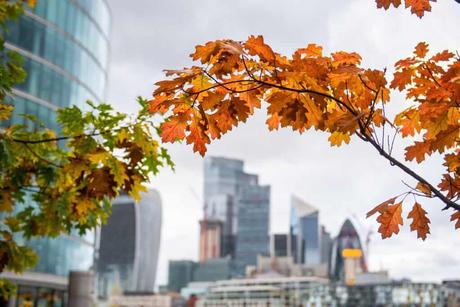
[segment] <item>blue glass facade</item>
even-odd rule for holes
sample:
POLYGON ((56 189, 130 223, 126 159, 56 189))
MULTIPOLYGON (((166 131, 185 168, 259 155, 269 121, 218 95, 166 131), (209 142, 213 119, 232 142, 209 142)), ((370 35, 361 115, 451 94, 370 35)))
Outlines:
POLYGON ((270 186, 265 186, 254 185, 243 188, 238 198, 238 212, 235 256, 235 261, 236 275, 244 276, 246 266, 251 265, 257 265, 257 255, 268 256, 269 252, 269 238, 270 194, 270 186))
MULTIPOLYGON (((110 12, 106 0, 41 0, 34 9, 28 9, 20 19, 8 25, 9 31, 6 36, 6 48, 20 54, 24 59, 24 67, 27 72, 26 80, 14 88, 14 109, 12 120, 3 124, 28 124, 20 114, 30 114, 35 116, 49 128, 57 130, 55 110, 59 108, 76 105, 84 108, 86 99, 98 103, 102 102, 105 98, 107 78, 106 74, 108 62, 110 26, 110 12)), ((94 248, 94 232, 83 236, 75 234, 64 235, 54 239, 45 238, 35 239, 27 243, 38 252, 40 259, 35 271, 57 275, 66 276, 70 270, 88 270, 93 266, 94 248)))
POLYGON ((48 0, 38 2, 35 8, 27 11, 18 21, 9 23, 9 31, 6 36, 6 48, 17 52, 24 57, 24 67, 27 72, 26 80, 15 88, 15 108, 13 115, 12 122, 4 124, 21 123, 25 121, 18 115, 25 113, 34 115, 51 128, 57 129, 54 118, 54 111, 58 108, 77 105, 85 109, 85 101, 90 100, 96 103, 102 102, 105 98, 109 49, 110 13, 106 0, 48 0))
POLYGON ((291 205, 290 230, 291 250, 295 262, 308 265, 315 265, 320 264, 321 260, 320 234, 319 219, 319 213, 317 209, 297 198, 293 197, 291 205))

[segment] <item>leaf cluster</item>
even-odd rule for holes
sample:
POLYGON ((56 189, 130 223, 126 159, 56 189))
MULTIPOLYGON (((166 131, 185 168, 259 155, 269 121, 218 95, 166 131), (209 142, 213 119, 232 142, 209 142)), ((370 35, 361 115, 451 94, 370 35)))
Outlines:
MULTIPOLYGON (((301 133, 311 130, 321 131, 329 135, 330 146, 340 146, 355 137, 371 145, 383 157, 416 180, 417 185, 404 194, 419 197, 437 198, 448 208, 460 210, 460 152, 459 148, 460 118, 460 61, 453 53, 446 50, 430 56, 428 44, 422 42, 415 47, 414 55, 396 63, 393 77, 388 81, 385 70, 366 68, 361 65, 361 56, 354 52, 339 51, 325 56, 321 47, 315 44, 297 50, 290 56, 281 55, 266 44, 261 36, 251 36, 246 41, 218 40, 198 46, 191 57, 200 64, 180 70, 166 70, 167 79, 158 82, 150 102, 150 112, 163 114, 167 119, 161 126, 161 137, 164 142, 173 142, 185 139, 188 144, 193 144, 193 150, 204 156, 208 144, 247 119, 265 103, 267 107, 267 125, 270 130, 286 127, 301 133), (411 138, 410 145, 405 148, 405 160, 423 163, 427 155, 440 154, 445 161, 446 170, 437 188, 392 155, 396 137, 411 138), (390 91, 400 91, 406 94, 407 104, 393 120, 386 115, 385 109, 390 100, 390 91)), ((381 206, 376 212, 382 213, 377 220, 381 225, 380 231, 384 239, 398 232, 401 222, 401 204, 381 206)), ((429 220, 421 206, 417 202, 408 218, 414 218, 412 229, 418 231, 418 237, 424 239, 429 231, 429 220)), ((458 219, 458 211, 451 218, 458 219)))

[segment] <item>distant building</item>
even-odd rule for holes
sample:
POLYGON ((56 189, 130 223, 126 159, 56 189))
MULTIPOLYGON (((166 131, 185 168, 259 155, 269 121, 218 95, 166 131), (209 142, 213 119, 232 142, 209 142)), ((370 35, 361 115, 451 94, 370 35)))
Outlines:
POLYGON ((199 256, 200 262, 205 262, 209 259, 215 259, 221 257, 222 251, 223 222, 224 221, 219 220, 211 219, 200 220, 200 252, 199 256))
POLYGON ((329 232, 327 232, 324 226, 321 226, 321 237, 320 235, 321 241, 321 263, 327 265, 327 270, 329 271, 331 257, 333 241, 329 232))
POLYGON ((154 289, 160 244, 162 213, 160 195, 154 190, 150 190, 146 193, 142 193, 140 202, 136 204, 134 200, 126 195, 121 195, 114 200, 112 207, 112 214, 109 218, 107 224, 102 226, 100 233, 100 241, 98 265, 98 279, 99 295, 104 298, 110 296, 111 289, 118 283, 123 291, 143 291, 150 292, 154 289))
POLYGON ((169 262, 168 291, 181 292, 188 284, 197 282, 199 283, 206 282, 210 282, 229 279, 231 277, 232 267, 232 262, 230 257, 223 258, 209 259, 204 262, 196 262, 189 260, 174 260, 169 262))
POLYGON ((218 157, 205 158, 204 169, 204 216, 200 224, 200 262, 204 263, 210 259, 229 257, 234 261, 232 275, 244 276, 245 266, 256 264, 257 254, 268 255, 269 251, 269 223, 270 201, 270 187, 259 185, 257 175, 249 174, 244 172, 244 161, 218 157))
POLYGON ((416 306, 429 307, 434 306, 439 307, 443 307, 443 300, 441 288, 439 284, 429 283, 419 283, 411 282, 407 280, 396 281, 381 283, 376 283, 350 286, 346 286, 339 284, 335 284, 332 289, 337 306, 391 306, 395 307, 416 306))
MULTIPOLYGON (((361 240, 358 233, 352 223, 351 220, 347 219, 342 226, 337 236, 334 240, 332 249, 330 274, 332 279, 339 280, 344 280, 346 271, 345 269, 353 264, 353 268, 357 271, 353 273, 367 272, 366 260, 362 251, 362 247, 361 240), (346 250, 350 250, 361 251, 361 256, 357 259, 351 261, 349 266, 346 266, 346 250)), ((353 251, 349 254, 353 257, 353 251)))
POLYGON ((168 275, 168 290, 171 291, 180 292, 181 289, 185 287, 191 282, 193 281, 193 275, 197 264, 193 261, 189 260, 173 260, 169 262, 168 275))
POLYGON ((332 283, 327 279, 315 277, 284 277, 271 276, 259 278, 237 279, 217 282, 208 286, 207 291, 199 296, 196 306, 201 307, 256 306, 272 306, 276 307, 295 306, 350 306, 357 307, 380 306, 390 306, 394 307, 417 306, 428 307, 459 306, 457 305, 444 305, 446 298, 443 293, 441 285, 430 283, 416 283, 406 280, 364 284, 352 286, 347 286, 341 283, 332 283))
POLYGON ((237 222, 237 212, 238 208, 237 197, 243 187, 250 185, 257 185, 258 181, 257 176, 245 173, 243 168, 245 163, 240 160, 217 157, 210 157, 205 159, 204 164, 204 219, 200 223, 200 261, 204 261, 210 258, 209 255, 215 256, 215 252, 207 250, 213 248, 217 245, 220 245, 220 250, 216 258, 229 256, 233 258, 235 251, 235 242, 237 222), (206 221, 221 221, 221 237, 218 243, 213 239, 208 238, 213 236, 212 230, 207 227, 212 225, 206 221))
POLYGON ((275 257, 284 257, 288 256, 289 252, 288 250, 289 248, 289 236, 286 234, 274 234, 271 236, 270 249, 270 256, 275 257))
POLYGON ((260 255, 268 256, 269 252, 269 237, 270 193, 270 186, 251 185, 242 188, 239 194, 238 201, 238 210, 237 229, 235 255, 235 273, 241 276, 245 276, 245 267, 249 265, 255 265, 257 262, 257 256, 260 255))
POLYGON ((114 295, 110 297, 109 304, 112 307, 186 307, 186 300, 176 293, 170 293, 160 294, 136 292, 130 292, 120 295, 114 295))
POLYGON ((443 294, 444 305, 442 306, 451 307, 456 307, 460 306, 460 280, 446 280, 442 282, 442 287, 441 287, 443 294))
POLYGON ((225 257, 227 258, 210 259, 205 262, 201 262, 196 265, 193 274, 193 282, 205 282, 223 280, 229 279, 231 276, 232 263, 230 257, 225 257))
POLYGON ((293 196, 291 202, 290 231, 291 249, 291 253, 294 258, 295 262, 308 265, 317 265, 321 263, 320 229, 319 222, 319 210, 297 197, 293 196))
POLYGON ((333 299, 330 293, 330 287, 327 279, 312 277, 270 277, 266 278, 236 279, 216 282, 214 285, 209 287, 207 292, 201 296, 196 305, 198 307, 204 307, 211 306, 216 307, 239 306, 272 306, 276 307, 293 306, 331 306, 333 299))

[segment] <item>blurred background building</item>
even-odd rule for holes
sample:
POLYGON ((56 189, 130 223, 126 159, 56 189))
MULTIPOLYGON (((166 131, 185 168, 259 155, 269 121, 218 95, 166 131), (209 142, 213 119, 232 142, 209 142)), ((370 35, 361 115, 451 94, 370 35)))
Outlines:
MULTIPOLYGON (((6 37, 6 48, 20 54, 24 59, 24 67, 27 73, 27 79, 13 89, 15 95, 13 103, 15 107, 11 120, 1 122, 7 125, 14 124, 25 124, 32 128, 33 124, 19 115, 25 113, 34 115, 49 128, 57 129, 56 116, 55 112, 57 108, 73 105, 84 107, 84 102, 89 99, 98 104, 105 99, 109 53, 110 13, 108 2, 104 0, 65 0, 53 1, 38 1, 35 9, 30 9, 16 22, 11 22, 6 37)), ((33 272, 28 272, 20 276, 7 273, 3 274, 19 285, 17 297, 9 302, 11 306, 20 306, 26 302, 33 302, 38 306, 47 306, 50 302, 57 306, 64 306, 66 302, 67 276, 70 270, 92 270, 95 244, 94 233, 88 233, 84 236, 73 233, 52 239, 48 238, 35 239, 28 242, 39 254, 40 260, 33 272)))
POLYGON ((356 229, 350 219, 347 219, 342 226, 336 238, 334 239, 331 256, 331 262, 330 275, 333 280, 344 280, 346 276, 349 283, 353 283, 354 276, 358 273, 363 273, 367 272, 367 265, 362 246, 361 239, 356 229))
POLYGON ((106 224, 101 227, 97 262, 99 297, 108 298, 114 290, 119 288, 122 292, 153 292, 154 290, 160 245, 162 217, 162 207, 159 193, 150 188, 146 193, 141 193, 141 200, 137 203, 127 195, 121 195, 112 202, 112 213, 106 224))
POLYGON ((257 175, 249 174, 244 171, 244 162, 240 160, 217 157, 207 157, 204 162, 204 215, 200 223, 200 252, 199 259, 203 266, 208 260, 229 257, 232 261, 225 262, 230 266, 232 276, 244 276, 246 265, 255 265, 258 254, 269 255, 269 237, 270 187, 259 185, 257 175))

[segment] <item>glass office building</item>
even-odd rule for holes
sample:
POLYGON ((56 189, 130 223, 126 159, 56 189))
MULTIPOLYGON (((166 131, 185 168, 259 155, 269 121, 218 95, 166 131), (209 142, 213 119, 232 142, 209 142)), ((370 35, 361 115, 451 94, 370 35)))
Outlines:
POLYGON ((296 263, 311 265, 315 265, 320 264, 321 260, 320 231, 319 218, 319 214, 318 210, 309 204, 298 198, 293 196, 291 202, 290 231, 291 249, 291 253, 296 263))
POLYGON ((160 195, 156 190, 150 189, 145 193, 141 193, 141 200, 137 204, 134 199, 125 194, 118 196, 112 203, 112 213, 106 224, 101 227, 98 263, 98 279, 99 295, 102 299, 110 296, 114 288, 120 288, 125 292, 153 292, 155 284, 160 245, 162 218, 162 208, 160 195))
POLYGON ((270 186, 251 185, 242 188, 238 198, 238 213, 235 258, 235 267, 237 276, 245 276, 245 272, 246 266, 257 264, 257 255, 268 256, 269 252, 269 236, 270 214, 270 186))
MULTIPOLYGON (((205 159, 204 164, 204 211, 205 219, 210 220, 222 221, 222 235, 220 245, 221 249, 219 255, 221 257, 229 256, 234 258, 235 250, 235 238, 237 229, 237 218, 238 210, 237 197, 243 187, 250 185, 258 185, 258 175, 248 174, 244 172, 244 162, 240 160, 220 157, 210 157, 205 159)), ((200 248, 203 255, 210 254, 206 250, 212 245, 204 239, 200 248)), ((207 233, 209 229, 201 229, 202 233, 209 238, 207 233)), ((206 260, 205 255, 199 259, 206 260)), ((206 227, 207 223, 201 223, 206 227)))
MULTIPOLYGON (((6 36, 6 49, 19 53, 24 59, 23 65, 27 73, 26 80, 13 89, 14 97, 12 102, 15 107, 11 121, 2 121, 2 125, 19 124, 26 124, 33 129, 33 124, 25 120, 20 114, 30 114, 35 116, 50 129, 57 129, 56 112, 58 108, 76 105, 85 108, 85 101, 89 99, 96 103, 100 103, 105 99, 109 48, 110 22, 110 12, 107 0, 44 0, 38 1, 35 8, 26 10, 25 14, 16 21, 8 23, 9 30, 6 36)), ((84 237, 74 234, 64 235, 54 239, 43 238, 34 240, 28 243, 39 253, 40 261, 34 272, 29 272, 20 278, 16 305, 20 305, 27 301, 39 306, 45 303, 57 306, 65 303, 66 276, 70 270, 88 270, 93 266, 94 248, 94 233, 89 233, 84 237), (27 281, 26 275, 32 278, 27 281), (46 284, 46 288, 41 287, 46 284)))
MULTIPOLYGON (((356 229, 350 219, 346 219, 333 243, 332 249, 331 260, 330 274, 332 279, 339 280, 343 280, 345 272, 345 259, 342 252, 346 249, 356 249, 363 250, 362 246, 361 239, 356 229)), ((359 267, 362 272, 367 272, 367 265, 366 260, 363 256, 359 260, 359 267)))
POLYGON ((16 96, 14 102, 15 108, 12 119, 12 123, 25 123, 24 119, 18 115, 25 113, 35 115, 50 128, 56 128, 55 112, 57 108, 73 105, 84 107, 85 101, 89 99, 97 103, 101 102, 105 99, 109 46, 110 18, 109 8, 106 0, 49 0, 37 2, 37 6, 32 10, 27 10, 25 15, 16 22, 11 22, 6 37, 6 48, 18 52, 24 59, 24 67, 27 72, 27 77, 24 82, 15 87, 14 92, 16 96))

